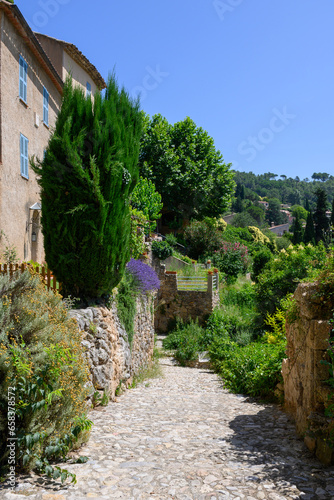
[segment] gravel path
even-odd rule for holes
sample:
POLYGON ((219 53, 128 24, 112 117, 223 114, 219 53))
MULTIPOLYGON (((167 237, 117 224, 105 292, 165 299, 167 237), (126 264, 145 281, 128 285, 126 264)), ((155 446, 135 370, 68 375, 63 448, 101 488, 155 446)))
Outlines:
POLYGON ((325 468, 312 458, 303 443, 296 438, 294 426, 283 412, 274 406, 256 404, 244 397, 228 393, 217 376, 209 371, 174 366, 171 359, 161 359, 164 377, 148 381, 122 395, 117 402, 91 412, 89 417, 95 422, 89 442, 79 453, 90 457, 86 464, 67 466, 69 470, 76 473, 78 482, 75 486, 57 486, 45 483, 33 477, 22 478, 16 493, 1 490, 0 498, 10 499, 63 500, 95 498, 100 499, 178 499, 182 500, 245 499, 334 499, 334 468, 325 468))

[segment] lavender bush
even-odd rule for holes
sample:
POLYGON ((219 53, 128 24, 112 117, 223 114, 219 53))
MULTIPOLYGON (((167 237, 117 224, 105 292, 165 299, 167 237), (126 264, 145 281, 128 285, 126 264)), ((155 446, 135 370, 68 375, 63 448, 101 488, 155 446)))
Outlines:
POLYGON ((133 277, 136 283, 138 290, 142 293, 156 289, 160 289, 160 284, 159 279, 155 271, 151 267, 139 260, 131 258, 126 267, 133 277))

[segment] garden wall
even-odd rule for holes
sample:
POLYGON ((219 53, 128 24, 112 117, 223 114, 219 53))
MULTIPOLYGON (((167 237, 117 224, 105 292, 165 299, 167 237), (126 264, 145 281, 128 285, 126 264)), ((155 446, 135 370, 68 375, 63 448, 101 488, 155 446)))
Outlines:
POLYGON ((324 407, 328 397, 329 389, 325 382, 329 375, 327 366, 321 362, 327 358, 328 341, 331 328, 329 322, 331 315, 331 306, 325 303, 325 298, 319 296, 318 289, 316 283, 307 284, 302 282, 298 287, 294 295, 296 305, 292 318, 286 324, 287 338, 287 354, 288 358, 283 361, 282 371, 284 382, 284 396, 286 409, 292 414, 295 420, 298 434, 305 437, 305 442, 311 451, 315 452, 318 458, 324 463, 330 464, 334 458, 333 450, 327 446, 323 438, 329 423, 324 414, 324 407))
POLYGON ((154 346, 154 318, 153 307, 154 297, 150 296, 137 297, 137 311, 134 323, 135 334, 133 339, 131 348, 128 340, 128 336, 118 317, 116 305, 114 300, 110 310, 106 307, 89 307, 85 309, 74 310, 70 311, 70 316, 76 319, 83 336, 82 345, 84 346, 91 373, 91 380, 95 390, 108 392, 110 398, 114 400, 116 388, 122 383, 127 385, 131 382, 134 375, 151 362, 154 346))
POLYGON ((182 291, 177 289, 177 274, 166 272, 165 266, 161 264, 159 273, 160 287, 156 300, 155 313, 155 330, 161 332, 167 332, 170 322, 178 318, 185 320, 198 318, 201 325, 219 303, 219 289, 215 290, 213 286, 213 276, 208 275, 208 291, 182 291))

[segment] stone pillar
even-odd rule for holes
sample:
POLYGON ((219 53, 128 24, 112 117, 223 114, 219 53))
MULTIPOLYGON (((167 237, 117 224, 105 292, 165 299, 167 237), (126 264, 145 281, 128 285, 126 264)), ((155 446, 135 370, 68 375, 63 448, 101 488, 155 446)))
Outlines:
POLYGON ((213 295, 214 290, 213 283, 213 274, 208 274, 207 280, 208 282, 208 293, 211 295, 213 295))

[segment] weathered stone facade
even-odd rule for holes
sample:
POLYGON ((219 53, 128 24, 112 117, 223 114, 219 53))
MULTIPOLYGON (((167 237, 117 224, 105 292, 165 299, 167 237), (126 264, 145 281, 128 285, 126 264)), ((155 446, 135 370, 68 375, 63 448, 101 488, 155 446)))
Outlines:
POLYGON ((328 341, 331 328, 329 323, 331 307, 325 302, 324 297, 319 296, 317 283, 306 284, 302 283, 298 287, 294 295, 296 305, 292 320, 287 322, 287 359, 283 361, 282 372, 284 380, 284 396, 286 408, 294 417, 298 434, 305 437, 305 442, 310 449, 315 452, 318 458, 325 463, 332 463, 334 456, 331 449, 326 446, 321 438, 322 431, 329 423, 324 414, 324 409, 329 393, 329 387, 324 383, 328 378, 328 367, 322 363, 327 357, 328 341))
POLYGON ((107 307, 89 307, 85 309, 74 310, 70 311, 70 315, 77 320, 79 328, 83 335, 82 343, 85 349, 91 373, 91 380, 95 390, 105 391, 112 400, 115 396, 115 392, 120 383, 127 385, 131 382, 134 375, 151 362, 154 348, 154 329, 153 296, 146 296, 137 298, 137 311, 134 323, 135 334, 130 348, 128 336, 119 319, 115 301, 109 310, 107 307))
POLYGON ((206 292, 202 291, 184 291, 178 290, 177 283, 177 273, 165 271, 165 266, 161 265, 159 275, 160 283, 160 289, 157 296, 156 302, 155 325, 156 331, 165 332, 168 330, 168 326, 171 320, 178 318, 185 320, 198 318, 200 325, 210 315, 219 302, 219 293, 218 289, 214 289, 213 282, 213 275, 208 275, 208 289, 206 292))
POLYGON ((16 248, 18 259, 27 261, 31 260, 43 263, 44 257, 43 238, 40 221, 40 189, 35 174, 27 164, 27 171, 21 172, 21 161, 22 157, 43 159, 44 152, 47 147, 61 105, 64 81, 68 73, 73 72, 73 83, 86 90, 87 83, 91 85, 91 91, 105 87, 104 81, 96 69, 77 48, 70 44, 39 35, 45 45, 47 40, 58 48, 58 52, 50 50, 47 55, 37 37, 31 30, 17 6, 0 0, 0 181, 0 211, 1 229, 9 240, 0 236, 0 255, 9 243, 16 248), (20 98, 20 56, 27 65, 26 72, 26 99, 20 98), (47 116, 44 123, 44 87, 48 94, 47 116), (23 139, 25 146, 22 150, 23 139))
MULTIPOLYGON (((35 175, 28 166, 28 177, 22 176, 20 170, 20 133, 28 140, 28 152, 29 158, 33 155, 41 159, 50 137, 50 131, 54 126, 61 103, 61 79, 52 68, 48 66, 42 55, 37 50, 38 43, 31 32, 24 38, 23 33, 20 29, 20 18, 16 16, 16 6, 11 7, 2 5, 0 10, 1 22, 1 41, 0 45, 1 59, 1 80, 0 91, 1 95, 0 164, 1 171, 0 186, 0 207, 1 229, 16 248, 19 259, 32 260, 42 262, 44 258, 43 242, 40 226, 39 212, 30 210, 31 206, 40 201, 40 191, 35 175), (27 98, 25 103, 19 96, 19 59, 21 55, 27 63, 27 98), (43 86, 49 91, 49 123, 47 127, 43 122, 43 86), (36 233, 36 241, 32 241, 32 232, 36 233)), ((0 252, 5 249, 6 239, 0 238, 0 252)))

